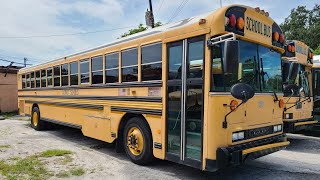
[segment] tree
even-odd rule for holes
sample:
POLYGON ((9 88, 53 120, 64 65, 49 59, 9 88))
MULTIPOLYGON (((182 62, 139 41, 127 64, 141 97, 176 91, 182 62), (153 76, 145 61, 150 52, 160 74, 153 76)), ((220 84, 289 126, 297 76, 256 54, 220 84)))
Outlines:
POLYGON ((287 40, 298 40, 303 42, 310 46, 312 49, 316 49, 320 44, 320 5, 316 4, 313 8, 314 9, 309 10, 304 6, 298 6, 297 8, 293 9, 292 9, 290 14, 280 26, 285 34, 287 40))
POLYGON ((316 50, 315 50, 312 52, 316 55, 320 55, 320 43, 316 50))
MULTIPOLYGON (((138 27, 136 28, 130 29, 129 32, 125 33, 121 35, 121 38, 125 37, 141 32, 145 31, 149 28, 147 27, 141 23, 140 23, 138 27)), ((162 25, 162 23, 161 22, 157 22, 156 24, 155 22, 155 27, 163 26, 162 25)))

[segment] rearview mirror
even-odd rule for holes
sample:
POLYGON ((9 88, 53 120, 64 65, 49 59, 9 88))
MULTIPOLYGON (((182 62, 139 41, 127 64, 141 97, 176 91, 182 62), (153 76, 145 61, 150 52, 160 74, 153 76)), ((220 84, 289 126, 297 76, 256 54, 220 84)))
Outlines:
POLYGON ((228 40, 230 41, 225 41, 224 48, 224 53, 223 64, 224 72, 227 73, 237 74, 238 72, 239 63, 240 59, 239 48, 239 42, 236 40, 228 40))
POLYGON ((246 102, 247 101, 253 97, 255 93, 253 89, 250 85, 243 83, 238 83, 232 86, 230 91, 232 96, 237 99, 242 100, 244 102, 246 102))

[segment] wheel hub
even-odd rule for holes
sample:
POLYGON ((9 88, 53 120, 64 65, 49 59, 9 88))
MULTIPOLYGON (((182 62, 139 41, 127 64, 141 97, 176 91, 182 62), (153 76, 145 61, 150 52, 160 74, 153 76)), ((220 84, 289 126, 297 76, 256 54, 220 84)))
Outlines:
POLYGON ((141 132, 138 128, 134 127, 129 130, 127 137, 128 140, 127 145, 128 146, 130 151, 132 154, 137 156, 141 154, 143 150, 144 143, 143 142, 143 137, 141 132))

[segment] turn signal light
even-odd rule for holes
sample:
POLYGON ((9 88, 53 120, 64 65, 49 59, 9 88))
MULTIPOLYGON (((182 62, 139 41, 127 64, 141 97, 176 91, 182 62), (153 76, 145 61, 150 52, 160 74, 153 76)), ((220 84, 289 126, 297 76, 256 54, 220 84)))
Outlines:
POLYGON ((229 17, 229 22, 230 26, 235 27, 236 25, 236 16, 233 14, 232 13, 229 17))
POLYGON ((283 99, 280 99, 279 102, 279 108, 284 108, 284 103, 283 99))
POLYGON ((235 100, 232 100, 230 103, 230 110, 233 111, 237 108, 238 104, 239 103, 235 100))
POLYGON ((293 51, 292 50, 292 46, 291 45, 287 45, 289 46, 287 47, 289 52, 293 51))
POLYGON ((279 39, 279 33, 278 32, 274 32, 273 35, 273 39, 274 41, 278 41, 279 39))
POLYGON ((282 43, 284 42, 284 35, 282 34, 280 34, 279 38, 279 42, 282 43))
POLYGON ((237 20, 237 27, 239 30, 243 30, 244 26, 244 19, 241 17, 240 16, 237 20))

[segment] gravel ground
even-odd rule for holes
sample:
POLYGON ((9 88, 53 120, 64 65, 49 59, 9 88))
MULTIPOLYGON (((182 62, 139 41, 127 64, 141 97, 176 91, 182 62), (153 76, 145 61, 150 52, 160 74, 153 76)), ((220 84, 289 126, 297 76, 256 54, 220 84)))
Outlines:
MULTIPOLYGON (((116 153, 113 145, 89 138, 83 136, 81 131, 68 128, 60 128, 48 131, 39 132, 34 130, 29 126, 29 122, 22 119, 24 118, 14 118, 18 120, 13 119, 0 121, 0 145, 10 145, 9 148, 0 149, 0 160, 7 160, 13 157, 19 157, 23 158, 29 156, 51 149, 60 149, 73 151, 72 162, 68 163, 67 167, 58 165, 54 162, 57 158, 46 162, 46 166, 51 173, 55 174, 69 167, 80 167, 84 169, 86 173, 81 176, 70 176, 64 179, 158 179, 256 179, 310 179, 319 179, 320 175, 320 136, 316 134, 311 135, 288 135, 291 145, 286 149, 250 162, 245 165, 238 167, 226 169, 215 173, 209 173, 198 170, 174 163, 165 161, 157 161, 148 167, 144 167, 133 164, 125 155, 116 153)), ((53 176, 49 179, 60 179, 56 176, 53 176)), ((0 173, 0 179, 4 178, 0 173)))

